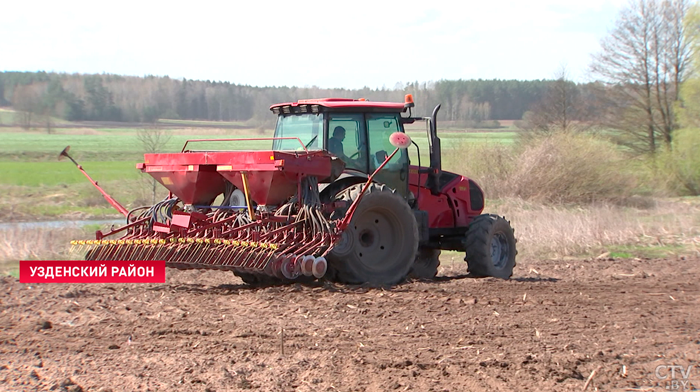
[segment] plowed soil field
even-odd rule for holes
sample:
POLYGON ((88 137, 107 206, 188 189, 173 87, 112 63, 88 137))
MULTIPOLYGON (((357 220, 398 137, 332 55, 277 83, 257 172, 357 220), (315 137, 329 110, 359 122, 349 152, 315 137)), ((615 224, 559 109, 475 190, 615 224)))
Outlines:
POLYGON ((520 261, 512 280, 466 278, 466 266, 444 255, 439 278, 433 281, 415 281, 384 289, 330 284, 249 287, 227 272, 169 270, 166 285, 103 284, 99 285, 21 284, 14 278, 0 278, 0 391, 221 391, 242 390, 281 391, 579 391, 700 389, 700 260, 696 258, 649 260, 576 260, 520 261), (679 366, 672 376, 669 366, 679 366))

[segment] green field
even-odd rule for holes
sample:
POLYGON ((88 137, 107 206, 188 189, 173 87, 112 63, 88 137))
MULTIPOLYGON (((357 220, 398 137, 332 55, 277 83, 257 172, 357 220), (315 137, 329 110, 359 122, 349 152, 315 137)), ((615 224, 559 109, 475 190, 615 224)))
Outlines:
MULTIPOLYGON (((0 170, 3 174, 0 178, 0 184, 7 185, 30 186, 46 186, 81 183, 88 180, 69 161, 53 162, 20 162, 0 161, 0 170)), ((125 161, 90 161, 80 163, 88 173, 96 179, 103 182, 121 180, 131 180, 138 179, 140 175, 133 162, 125 161)))
MULTIPOLYGON (((135 129, 104 130, 100 129, 98 134, 65 134, 61 133, 49 134, 38 132, 1 132, 0 160, 54 160, 65 146, 71 146, 71 155, 77 159, 85 157, 92 159, 99 157, 102 161, 113 160, 141 160, 144 148, 142 143, 139 139, 135 129)), ((256 149, 269 148, 271 141, 232 142, 218 142, 196 143, 191 145, 191 149, 256 149)), ((179 152, 188 139, 206 139, 227 138, 227 135, 210 135, 204 133, 188 135, 173 134, 161 151, 166 152, 179 152)), ((261 137, 253 134, 247 135, 231 135, 236 138, 245 137, 261 137)))
MULTIPOLYGON (((16 112, 12 110, 0 108, 0 125, 14 125, 17 121, 16 112)), ((43 128, 45 125, 45 117, 34 114, 31 118, 32 127, 43 128)), ((70 122, 60 118, 56 117, 50 117, 51 124, 70 124, 70 122)))
MULTIPOLYGON (((34 186, 39 185, 66 184, 84 181, 82 176, 67 159, 59 162, 56 157, 65 146, 71 146, 70 154, 96 179, 104 181, 134 178, 136 174, 135 163, 143 161, 143 145, 134 128, 101 128, 93 131, 97 134, 72 134, 60 129, 54 135, 38 131, 19 132, 21 131, 0 132, 3 141, 0 146, 0 184, 34 186)), ((512 143, 517 132, 444 132, 440 134, 443 150, 447 151, 464 143, 512 143)), ((170 130, 172 134, 167 144, 162 148, 162 152, 179 152, 188 139, 260 138, 252 130, 247 134, 226 135, 210 134, 206 128, 191 130, 192 134, 181 134, 182 130, 170 130)), ((241 141, 193 142, 188 145, 188 149, 199 150, 258 150, 270 148, 271 141, 241 141)), ((427 162, 428 150, 427 136, 424 130, 409 130, 408 132, 421 149, 421 159, 427 162)), ((415 147, 411 147, 408 152, 413 156, 415 152, 415 147)), ((267 131, 262 137, 271 137, 271 132, 267 131)))
MULTIPOLYGON (((62 217, 103 217, 117 214, 69 160, 58 161, 58 155, 64 147, 71 146, 70 153, 102 187, 128 208, 151 203, 153 198, 151 179, 136 169, 135 164, 143 161, 144 146, 138 135, 140 129, 134 126, 119 128, 113 126, 88 128, 56 128, 50 135, 38 124, 36 129, 27 131, 14 127, 0 127, 0 183, 4 188, 4 195, 0 200, 0 220, 31 219, 62 217)), ((216 122, 165 120, 161 123, 173 128, 160 128, 169 134, 169 140, 160 152, 180 152, 187 139, 259 138, 272 136, 272 131, 232 128, 243 124, 229 121, 220 125, 229 129, 215 127, 216 122)), ((467 132, 450 130, 440 133, 444 155, 444 167, 449 168, 450 162, 460 155, 456 150, 468 143, 513 143, 517 133, 508 130, 467 132)), ((270 140, 252 141, 226 141, 189 143, 188 150, 255 150, 270 149, 270 140)), ((424 124, 416 124, 406 130, 421 148, 421 165, 428 165, 428 145, 424 124)), ((13 122, 14 112, 0 111, 0 121, 13 122)), ((168 191, 158 185, 156 199, 163 198, 168 191)), ((412 164, 418 164, 414 146, 408 151, 413 160, 412 164)))

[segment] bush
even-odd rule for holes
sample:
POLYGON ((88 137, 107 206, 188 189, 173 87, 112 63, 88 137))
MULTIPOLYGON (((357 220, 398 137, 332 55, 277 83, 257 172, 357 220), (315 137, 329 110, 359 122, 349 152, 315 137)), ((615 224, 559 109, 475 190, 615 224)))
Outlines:
POLYGON ((671 150, 667 149, 658 154, 657 161, 660 177, 665 183, 668 190, 675 194, 682 195, 700 195, 700 130, 696 129, 684 129, 675 132, 671 150))
POLYGON ((443 168, 468 177, 476 181, 485 193, 486 197, 492 199, 512 196, 510 181, 510 176, 516 164, 517 155, 512 146, 496 142, 467 142, 463 141, 445 151, 443 159, 443 168))
POLYGON ((621 152, 611 144, 589 135, 566 133, 556 133, 548 136, 535 138, 525 145, 518 157, 518 163, 511 176, 513 195, 528 200, 556 203, 577 203, 603 201, 618 201, 629 196, 635 185, 634 176, 626 170, 625 159, 621 152))
POLYGON ((561 133, 553 135, 529 138, 520 148, 496 143, 461 143, 445 153, 445 170, 451 170, 474 179, 483 189, 488 199, 518 197, 526 200, 549 203, 587 203, 601 201, 619 201, 627 198, 634 190, 636 177, 628 167, 622 153, 611 144, 589 135, 561 133))

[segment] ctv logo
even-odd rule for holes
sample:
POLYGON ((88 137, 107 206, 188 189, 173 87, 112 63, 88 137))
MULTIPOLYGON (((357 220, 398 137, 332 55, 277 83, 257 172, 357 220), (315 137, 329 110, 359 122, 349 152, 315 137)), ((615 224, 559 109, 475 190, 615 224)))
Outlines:
POLYGON ((658 365, 655 370, 655 375, 659 381, 657 385, 662 387, 667 390, 671 391, 690 390, 692 386, 690 383, 691 372, 694 366, 689 364, 686 369, 685 367, 678 365, 658 365))

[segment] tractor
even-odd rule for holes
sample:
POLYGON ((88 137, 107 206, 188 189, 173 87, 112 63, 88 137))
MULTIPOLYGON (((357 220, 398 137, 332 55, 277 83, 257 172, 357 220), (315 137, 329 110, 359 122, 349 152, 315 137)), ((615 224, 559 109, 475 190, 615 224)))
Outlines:
POLYGON ((168 267, 183 269, 202 268, 232 271, 248 284, 271 284, 320 279, 351 284, 392 285, 409 278, 428 279, 436 277, 441 249, 464 252, 470 275, 508 279, 512 275, 517 251, 513 228, 504 217, 484 213, 484 191, 471 179, 442 169, 440 139, 437 134, 438 105, 429 117, 413 117, 413 97, 407 94, 405 102, 371 102, 364 99, 309 99, 271 105, 270 110, 278 117, 274 137, 256 139, 271 141, 271 149, 258 151, 195 149, 197 142, 233 142, 252 139, 189 139, 180 152, 146 154, 137 167, 169 190, 169 196, 155 205, 128 210, 104 191, 64 149, 59 157, 68 157, 116 209, 126 216, 126 225, 106 232, 98 231, 95 240, 75 240, 70 243, 89 260, 165 260, 168 267), (420 147, 405 132, 404 125, 425 122, 430 165, 421 167, 420 147))

